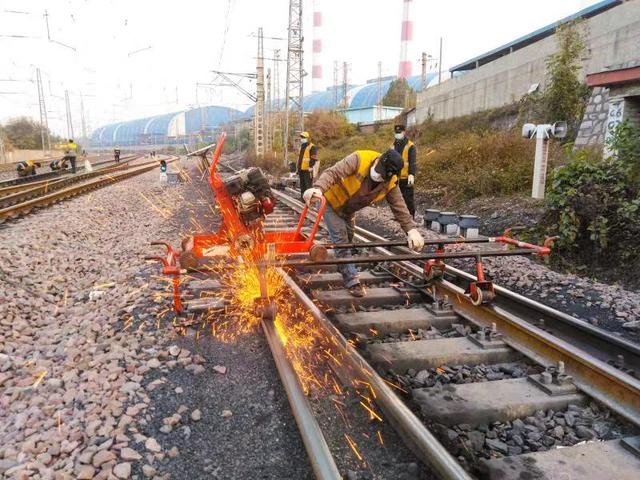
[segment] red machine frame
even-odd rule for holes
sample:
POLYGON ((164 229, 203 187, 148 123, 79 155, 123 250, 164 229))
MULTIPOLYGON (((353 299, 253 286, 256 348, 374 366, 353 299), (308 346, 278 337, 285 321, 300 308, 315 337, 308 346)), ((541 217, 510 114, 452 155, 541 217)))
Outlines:
MULTIPOLYGON (((188 265, 195 266, 199 259, 234 257, 240 256, 245 260, 263 265, 261 261, 274 255, 284 255, 310 252, 314 244, 315 237, 321 223, 326 206, 326 199, 321 198, 315 221, 308 236, 303 233, 302 229, 307 218, 309 207, 305 205, 295 230, 263 232, 261 220, 249 226, 245 225, 238 213, 232 196, 228 191, 222 178, 217 169, 226 135, 223 131, 214 151, 209 171, 208 182, 213 192, 222 215, 222 223, 217 232, 208 232, 190 236, 182 240, 182 251, 178 251, 166 242, 154 242, 150 245, 164 245, 167 252, 166 257, 152 256, 145 259, 161 262, 164 274, 172 277, 175 312, 182 313, 183 307, 180 297, 180 275, 188 265)), ((264 280, 264 273, 260 267, 261 300, 268 303, 268 294, 264 280)))

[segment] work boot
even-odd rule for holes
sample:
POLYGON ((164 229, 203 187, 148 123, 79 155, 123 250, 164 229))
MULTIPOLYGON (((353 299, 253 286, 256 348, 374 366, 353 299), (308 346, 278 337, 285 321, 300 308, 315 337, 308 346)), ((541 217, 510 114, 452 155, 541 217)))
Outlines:
POLYGON ((360 298, 365 296, 365 292, 363 287, 361 283, 358 283, 348 288, 350 294, 354 297, 360 298))

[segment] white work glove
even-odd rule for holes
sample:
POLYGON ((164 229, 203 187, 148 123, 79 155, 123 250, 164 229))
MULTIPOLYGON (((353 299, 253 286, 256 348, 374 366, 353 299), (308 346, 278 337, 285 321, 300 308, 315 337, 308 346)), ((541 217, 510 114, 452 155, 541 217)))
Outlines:
POLYGON ((425 242, 423 237, 418 230, 414 228, 408 231, 407 233, 408 247, 413 250, 417 252, 421 251, 424 246, 425 242))
POLYGON ((407 185, 411 187, 412 186, 414 185, 414 181, 415 181, 414 175, 410 174, 409 173, 407 181, 407 185))
POLYGON ((310 188, 305 191, 303 195, 303 199, 307 205, 311 204, 312 199, 317 197, 319 199, 321 198, 323 194, 321 190, 318 188, 310 188))

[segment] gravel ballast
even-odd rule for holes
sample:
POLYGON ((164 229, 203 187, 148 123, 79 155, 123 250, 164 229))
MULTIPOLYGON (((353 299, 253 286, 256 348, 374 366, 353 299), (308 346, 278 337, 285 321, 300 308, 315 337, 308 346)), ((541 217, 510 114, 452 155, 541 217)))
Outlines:
MULTIPOLYGON (((592 324, 634 341, 640 342, 640 292, 629 290, 617 285, 606 284, 585 276, 557 272, 530 257, 510 256, 484 259, 485 273, 497 284, 592 324)), ((357 224, 372 231, 386 236, 400 238, 404 236, 388 207, 383 205, 379 207, 367 207, 358 213, 357 224)), ((416 213, 416 222, 425 239, 435 240, 442 236, 425 228, 421 214, 416 213)), ((473 262, 466 260, 454 261, 448 263, 471 273, 475 273, 473 262)))
POLYGON ((159 285, 165 289, 156 265, 146 263, 143 256, 160 253, 148 243, 163 238, 177 245, 191 208, 184 199, 190 185, 160 187, 156 170, 6 223, 0 229, 0 256, 0 478, 84 479, 131 478, 310 478, 310 467, 263 337, 248 337, 234 345, 203 339, 179 338, 166 312, 170 299, 157 296, 159 285))

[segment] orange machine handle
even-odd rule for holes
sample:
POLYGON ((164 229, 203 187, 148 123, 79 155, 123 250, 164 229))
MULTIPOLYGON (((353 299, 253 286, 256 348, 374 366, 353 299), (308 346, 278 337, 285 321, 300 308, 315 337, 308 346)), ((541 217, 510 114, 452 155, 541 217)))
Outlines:
MULTIPOLYGON (((323 195, 320 199, 320 206, 316 215, 316 219, 312 227, 310 234, 305 243, 305 248, 308 250, 312 246, 317 232, 320 226, 326 206, 326 199, 323 195)), ((298 224, 296 228, 296 238, 302 238, 302 233, 301 231, 309 210, 309 206, 305 205, 300 217, 298 224)))

